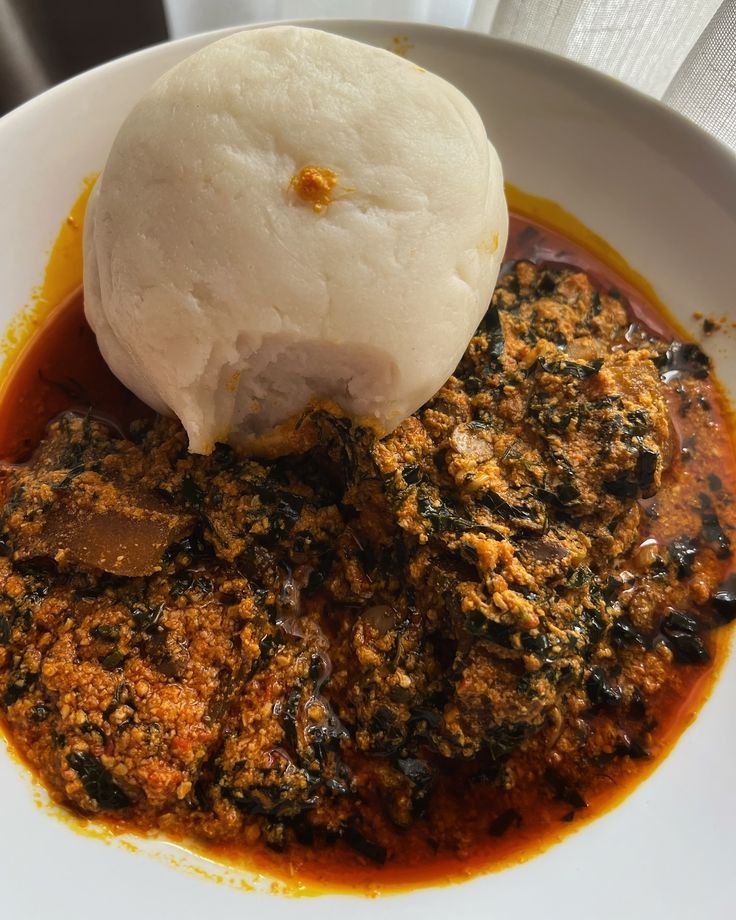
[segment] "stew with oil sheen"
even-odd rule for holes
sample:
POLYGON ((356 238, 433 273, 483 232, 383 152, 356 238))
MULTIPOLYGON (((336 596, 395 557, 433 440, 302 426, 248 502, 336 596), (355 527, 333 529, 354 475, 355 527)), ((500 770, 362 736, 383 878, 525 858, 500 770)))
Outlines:
POLYGON ((616 801, 664 755, 704 698, 723 648, 720 627, 736 615, 732 568, 734 456, 727 407, 705 354, 599 259, 558 233, 519 215, 513 216, 506 264, 491 304, 456 373, 430 402, 384 440, 317 406, 304 413, 299 450, 272 461, 246 460, 221 444, 209 457, 189 455, 181 426, 152 414, 109 373, 84 318, 81 292, 54 310, 14 366, 0 405, 3 507, 0 530, 0 712, 10 740, 59 803, 117 828, 159 831, 280 876, 337 888, 433 884, 486 871, 541 848, 616 801))

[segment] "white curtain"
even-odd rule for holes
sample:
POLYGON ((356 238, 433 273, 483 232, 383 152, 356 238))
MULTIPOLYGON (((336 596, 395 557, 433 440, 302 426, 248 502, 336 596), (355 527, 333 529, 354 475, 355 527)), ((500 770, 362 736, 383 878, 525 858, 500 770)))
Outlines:
POLYGON ((736 0, 207 0, 164 0, 170 29, 173 37, 222 26, 278 19, 319 17, 368 18, 431 22, 479 31, 546 49, 591 66, 663 101, 736 149, 736 0))
POLYGON ((535 0, 476 0, 469 23, 469 27, 552 51, 598 69, 660 99, 696 122, 726 143, 736 148, 736 0, 535 0))

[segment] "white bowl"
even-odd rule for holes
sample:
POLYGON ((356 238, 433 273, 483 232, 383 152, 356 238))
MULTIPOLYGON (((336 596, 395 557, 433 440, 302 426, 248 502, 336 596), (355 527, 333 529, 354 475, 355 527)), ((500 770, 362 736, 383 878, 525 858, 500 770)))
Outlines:
MULTIPOLYGON (((733 858, 736 849, 736 791, 732 701, 736 695, 736 663, 731 659, 699 717, 652 776, 618 807, 531 861, 457 885, 386 897, 379 906, 364 897, 326 896, 319 903, 272 894, 268 881, 210 865, 210 869, 233 884, 215 884, 200 873, 207 863, 163 842, 143 842, 140 848, 159 858, 132 851, 118 842, 81 835, 48 813, 43 793, 33 789, 24 769, 0 749, 0 903, 7 918, 159 917, 200 918, 203 911, 221 917, 283 918, 365 916, 445 918, 449 914, 553 918, 647 916, 726 918, 732 916, 733 858), (191 871, 171 869, 172 856, 191 871), (255 883, 255 890, 243 892, 241 882, 255 883)), ((736 250, 736 158, 707 135, 658 104, 594 72, 545 53, 482 36, 427 26, 333 21, 316 25, 384 47, 398 34, 409 36, 411 59, 451 80, 475 102, 502 157, 507 178, 523 190, 555 199, 610 242, 649 280, 683 325, 695 332, 694 309, 735 319, 734 274, 736 250)), ((85 176, 101 168, 118 125, 139 95, 164 70, 223 33, 214 33, 152 48, 86 73, 28 103, 0 121, 0 174, 3 178, 3 206, 0 212, 0 329, 28 302, 31 289, 41 281, 50 245, 85 176)), ((736 394, 736 346, 725 337, 709 340, 721 381, 736 394)))

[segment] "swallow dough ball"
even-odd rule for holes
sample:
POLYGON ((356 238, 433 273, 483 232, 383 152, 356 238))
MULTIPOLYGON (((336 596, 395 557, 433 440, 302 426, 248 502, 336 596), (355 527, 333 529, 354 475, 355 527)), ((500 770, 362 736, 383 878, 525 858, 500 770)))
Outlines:
POLYGON ((450 376, 488 305, 508 234, 501 166, 474 105, 454 86, 393 53, 320 31, 291 26, 240 32, 210 45, 171 69, 148 90, 121 127, 90 202, 85 230, 85 310, 109 367, 131 390, 157 411, 178 416, 188 433, 190 451, 207 454, 218 440, 246 446, 302 411, 311 400, 329 400, 353 417, 373 422, 379 432, 388 432, 431 397, 450 376))

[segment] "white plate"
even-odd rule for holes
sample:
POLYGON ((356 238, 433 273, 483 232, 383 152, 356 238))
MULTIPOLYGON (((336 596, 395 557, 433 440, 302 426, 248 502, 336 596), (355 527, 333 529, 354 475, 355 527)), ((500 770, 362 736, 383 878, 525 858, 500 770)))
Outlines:
MULTIPOLYGON (((620 806, 530 862, 459 885, 386 897, 379 905, 364 898, 287 899, 269 893, 267 881, 250 893, 171 867, 168 861, 78 834, 37 806, 26 772, 0 750, 0 913, 13 920, 37 917, 109 920, 152 917, 201 918, 202 912, 219 917, 289 918, 363 916, 445 918, 452 912, 471 917, 615 918, 652 916, 725 918, 733 916, 733 861, 736 850, 735 738, 732 730, 736 664, 732 659, 699 717, 657 771, 620 806)), ((608 240, 651 281, 684 326, 693 328, 693 310, 736 317, 736 157, 696 128, 649 99, 591 71, 544 53, 481 36, 426 26, 332 21, 321 26, 384 47, 397 33, 410 37, 410 58, 459 85, 476 104, 501 155, 507 178, 524 190, 554 198, 608 240)), ((149 49, 87 73, 30 102, 0 121, 0 172, 3 188, 0 228, 0 328, 28 301, 31 288, 41 280, 50 244, 85 175, 100 169, 117 127, 138 96, 164 70, 223 32, 149 49)), ((736 393, 736 347, 725 338, 710 340, 722 380, 736 393)), ((161 842, 142 847, 157 853, 178 851, 161 842)))

